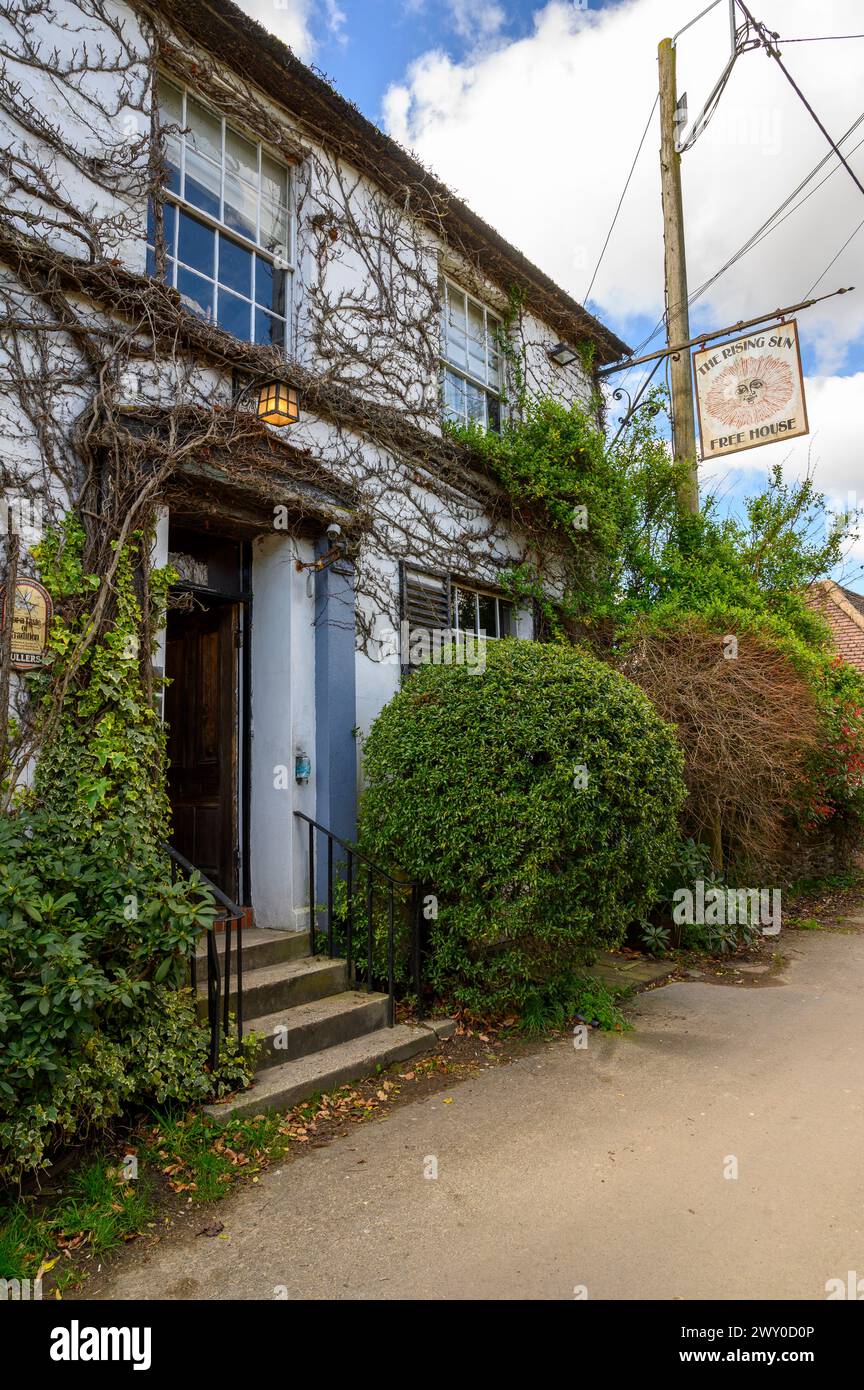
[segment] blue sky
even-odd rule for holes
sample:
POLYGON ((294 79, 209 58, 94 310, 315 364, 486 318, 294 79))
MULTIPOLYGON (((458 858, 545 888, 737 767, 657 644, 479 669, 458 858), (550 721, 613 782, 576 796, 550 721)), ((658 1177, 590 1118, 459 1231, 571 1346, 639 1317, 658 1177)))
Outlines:
MULTIPOLYGON (((440 0, 384 0, 342 0, 338 7, 345 19, 335 30, 324 6, 317 8, 310 20, 316 43, 315 61, 344 96, 355 102, 369 119, 382 124, 382 97, 389 86, 402 78, 411 63, 429 50, 441 48, 460 61, 470 55, 475 46, 476 29, 463 21, 460 27, 459 12, 440 0)), ((498 31, 502 39, 511 41, 530 32, 535 5, 529 0, 514 0, 498 6, 503 13, 503 22, 498 31)))
MULTIPOLYGON (((656 92, 657 40, 680 29, 704 7, 704 0, 585 0, 250 0, 241 4, 321 70, 369 117, 410 148, 490 222, 581 302, 656 92)), ((722 492, 730 508, 763 483, 769 467, 780 460, 793 475, 811 470, 834 508, 864 502, 859 440, 864 393, 864 230, 825 275, 827 265, 864 216, 864 198, 832 157, 824 186, 719 279, 690 312, 694 334, 801 300, 818 279, 817 293, 860 282, 861 291, 802 313, 799 321, 812 435, 792 448, 779 444, 737 455, 704 481, 722 492)), ((712 126, 682 161, 691 291, 719 270, 829 149, 778 69, 761 52, 740 57, 712 126)), ((662 235, 655 117, 588 306, 627 341, 638 346, 662 312, 662 235)), ((860 114, 864 43, 788 45, 783 57, 832 133, 839 138, 860 114)), ((691 115, 700 108, 729 55, 728 14, 725 0, 677 42, 679 90, 687 90, 691 115)), ((760 0, 758 15, 785 38, 861 32, 861 0, 760 0)), ((837 579, 864 591, 864 542, 861 538, 837 579)), ((864 125, 843 147, 864 179, 864 125)))

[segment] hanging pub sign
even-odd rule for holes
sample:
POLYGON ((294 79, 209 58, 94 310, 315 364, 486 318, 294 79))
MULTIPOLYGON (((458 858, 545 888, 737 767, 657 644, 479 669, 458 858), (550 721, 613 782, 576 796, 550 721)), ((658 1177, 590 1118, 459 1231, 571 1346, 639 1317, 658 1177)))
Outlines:
POLYGON ((786 440, 809 433, 797 324, 794 320, 692 353, 703 461, 780 440, 786 440))
MULTIPOLYGON (((48 632, 52 614, 52 602, 50 596, 43 586, 34 580, 22 579, 15 584, 11 639, 11 665, 14 669, 23 670, 35 669, 41 665, 47 645, 48 632)), ((5 599, 4 595, 2 621, 5 626, 5 599)))

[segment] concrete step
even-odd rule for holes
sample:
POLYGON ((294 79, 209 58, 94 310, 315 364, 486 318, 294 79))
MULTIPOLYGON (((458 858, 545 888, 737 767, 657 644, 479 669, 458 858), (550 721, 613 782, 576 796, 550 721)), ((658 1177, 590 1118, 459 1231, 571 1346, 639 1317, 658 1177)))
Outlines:
POLYGON ((388 997, 383 994, 350 990, 276 1012, 244 1022, 244 1032, 260 1034, 264 1039, 257 1060, 257 1071, 261 1071, 334 1046, 385 1027, 387 1023, 388 997))
MULTIPOLYGON (((346 964, 344 960, 308 956, 248 970, 244 962, 243 979, 244 1017, 258 1018, 345 991, 348 985, 346 964)), ((206 979, 198 979, 198 1013, 206 1016, 206 979)), ((232 989, 229 996, 229 1009, 236 1011, 236 975, 232 960, 232 989)))
POLYGON ((264 1069, 250 1089, 235 1096, 229 1101, 204 1107, 214 1120, 225 1122, 233 1117, 251 1116, 271 1110, 283 1111, 316 1094, 331 1091, 351 1081, 355 1081, 374 1073, 377 1067, 399 1062, 437 1047, 438 1038, 433 1028, 419 1028, 400 1023, 392 1028, 381 1028, 360 1038, 355 1038, 311 1055, 264 1069))
MULTIPOLYGON (((299 932, 279 931, 256 928, 245 928, 242 933, 244 974, 249 970, 305 956, 309 953, 309 931, 299 932)), ((200 974, 202 964, 206 970, 206 938, 202 938, 197 947, 196 954, 200 974)), ((223 931, 216 931, 214 937, 220 957, 224 956, 227 933, 223 931)), ((232 973, 236 968, 236 930, 231 931, 231 955, 232 973)))

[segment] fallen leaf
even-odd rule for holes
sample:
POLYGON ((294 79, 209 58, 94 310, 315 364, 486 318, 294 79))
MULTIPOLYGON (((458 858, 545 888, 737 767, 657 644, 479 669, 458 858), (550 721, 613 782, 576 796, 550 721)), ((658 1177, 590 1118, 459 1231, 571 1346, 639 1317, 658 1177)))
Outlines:
POLYGON ((214 1237, 220 1235, 224 1230, 224 1223, 214 1223, 195 1233, 200 1236, 214 1237))

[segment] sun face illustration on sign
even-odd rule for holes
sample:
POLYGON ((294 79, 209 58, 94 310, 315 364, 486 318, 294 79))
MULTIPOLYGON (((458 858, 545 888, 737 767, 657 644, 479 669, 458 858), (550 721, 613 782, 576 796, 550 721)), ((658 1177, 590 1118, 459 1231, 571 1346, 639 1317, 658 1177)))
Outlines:
POLYGON ((705 403, 712 418, 731 430, 740 430, 757 425, 783 411, 792 400, 795 392, 795 383, 790 366, 773 356, 746 357, 736 360, 720 373, 708 391, 705 403))
POLYGON ((704 461, 782 440, 787 441, 809 433, 797 321, 785 320, 774 327, 711 346, 706 345, 693 353, 692 363, 698 413, 701 457, 704 461))

